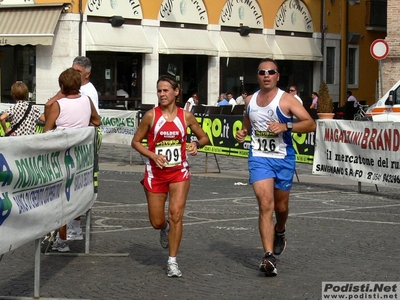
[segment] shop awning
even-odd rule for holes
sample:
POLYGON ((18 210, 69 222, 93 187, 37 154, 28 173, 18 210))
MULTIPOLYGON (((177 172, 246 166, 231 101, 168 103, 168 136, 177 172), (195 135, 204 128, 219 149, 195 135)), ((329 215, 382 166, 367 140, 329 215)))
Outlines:
POLYGON ((57 5, 41 6, 37 5, 33 6, 16 8, 1 7, 0 12, 0 46, 9 45, 52 45, 54 35, 54 31, 58 22, 63 7, 61 3, 57 5))
POLYGON ((86 25, 86 51, 99 51, 122 52, 149 53, 153 53, 153 48, 149 42, 145 33, 142 27, 137 25, 124 25, 120 27, 113 27, 108 23, 100 23, 88 22, 86 25))
POLYGON ((287 36, 275 36, 275 42, 278 47, 274 47, 274 59, 289 60, 295 60, 318 61, 322 61, 323 59, 322 55, 314 39, 310 38, 297 37, 287 36))
POLYGON ((167 28, 163 27, 165 28, 160 28, 159 51, 160 54, 191 54, 202 55, 217 56, 219 52, 212 42, 207 30, 190 29, 180 28, 167 28))
POLYGON ((251 34, 251 33, 247 36, 240 36, 240 34, 236 32, 221 32, 221 42, 220 57, 231 57, 254 58, 261 58, 272 57, 272 52, 271 48, 267 44, 265 36, 262 34, 251 34))

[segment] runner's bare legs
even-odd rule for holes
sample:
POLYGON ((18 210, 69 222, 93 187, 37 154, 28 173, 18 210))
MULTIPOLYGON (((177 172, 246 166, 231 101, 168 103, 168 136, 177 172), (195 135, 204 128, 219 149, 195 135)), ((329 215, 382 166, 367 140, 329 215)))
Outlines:
MULTIPOLYGON (((171 183, 169 187, 169 197, 170 195, 169 203, 168 216, 170 224, 170 228, 168 236, 169 242, 169 255, 172 257, 176 257, 178 252, 182 236, 183 220, 183 215, 190 184, 190 180, 179 182, 171 183)), ((166 193, 153 193, 145 189, 148 205, 149 219, 154 229, 165 229, 167 225, 165 214, 165 205, 168 194, 166 193)))

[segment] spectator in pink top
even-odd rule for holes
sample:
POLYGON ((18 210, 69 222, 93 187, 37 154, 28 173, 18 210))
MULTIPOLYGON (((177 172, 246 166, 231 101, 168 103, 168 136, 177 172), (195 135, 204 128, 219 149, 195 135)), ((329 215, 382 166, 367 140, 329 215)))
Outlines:
POLYGON ((312 92, 312 96, 311 94, 312 99, 312 103, 310 107, 310 109, 317 109, 318 103, 318 94, 316 92, 312 92))
MULTIPOLYGON (((61 73, 59 77, 59 82, 60 90, 59 95, 62 96, 49 107, 48 115, 46 117, 44 132, 50 131, 54 129, 59 130, 70 128, 81 128, 89 126, 101 126, 101 119, 92 101, 88 96, 80 94, 81 80, 80 72, 72 68, 69 68, 61 73)), ((59 236, 53 243, 52 250, 62 252, 70 252, 69 246, 67 243, 67 226, 65 225, 58 230, 59 236)))

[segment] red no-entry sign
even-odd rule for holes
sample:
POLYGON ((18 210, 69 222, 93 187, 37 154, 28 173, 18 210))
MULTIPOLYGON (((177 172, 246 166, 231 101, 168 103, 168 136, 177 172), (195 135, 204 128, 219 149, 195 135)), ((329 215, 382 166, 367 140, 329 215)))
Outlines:
POLYGON ((370 52, 372 56, 373 57, 378 60, 382 60, 382 59, 386 58, 389 53, 389 46, 387 42, 385 40, 381 39, 377 39, 371 43, 370 52))

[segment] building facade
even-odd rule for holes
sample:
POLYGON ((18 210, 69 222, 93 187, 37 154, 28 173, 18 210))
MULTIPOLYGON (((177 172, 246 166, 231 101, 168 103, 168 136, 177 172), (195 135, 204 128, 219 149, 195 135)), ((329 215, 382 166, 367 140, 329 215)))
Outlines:
POLYGON ((400 42, 399 29, 400 31, 399 17, 400 9, 397 0, 387 0, 387 34, 386 41, 389 46, 389 52, 388 57, 381 61, 383 66, 382 70, 383 90, 384 95, 396 82, 400 80, 400 42))
POLYGON ((39 104, 43 104, 58 91, 58 75, 72 64, 72 60, 78 55, 87 55, 93 64, 91 80, 99 92, 99 99, 105 101, 116 95, 119 88, 124 89, 132 100, 146 104, 156 104, 156 82, 160 74, 170 74, 179 81, 182 91, 179 101, 183 105, 193 92, 199 92, 201 104, 215 104, 220 93, 230 91, 237 98, 245 88, 250 94, 258 88, 256 72, 260 59, 268 57, 276 59, 280 66, 280 88, 286 89, 291 85, 296 85, 306 107, 311 101, 311 93, 318 90, 321 80, 326 81, 334 101, 343 104, 346 90, 351 89, 358 99, 363 99, 372 104, 375 100, 379 63, 370 56, 369 47, 373 39, 385 37, 385 31, 369 30, 364 22, 359 22, 368 12, 367 1, 361 0, 351 7, 346 0, 281 0, 277 1, 235 0, 114 0, 107 1, 84 0, 61 3, 55 1, 23 0, 3 0, 0 4, 0 62, 1 102, 10 102, 9 90, 14 81, 21 80, 28 84, 32 100, 39 104))
POLYGON ((373 57, 371 53, 371 46, 377 39, 385 39, 388 26, 392 26, 387 22, 388 0, 342 0, 336 3, 341 6, 342 11, 348 11, 343 16, 341 25, 342 49, 341 54, 342 68, 341 77, 342 85, 341 83, 342 94, 345 94, 346 89, 351 90, 358 100, 363 100, 370 104, 375 103, 379 98, 381 91, 382 75, 380 71, 380 62, 373 57))

